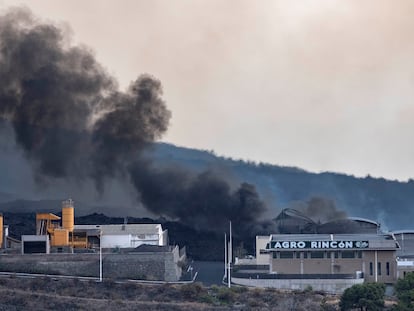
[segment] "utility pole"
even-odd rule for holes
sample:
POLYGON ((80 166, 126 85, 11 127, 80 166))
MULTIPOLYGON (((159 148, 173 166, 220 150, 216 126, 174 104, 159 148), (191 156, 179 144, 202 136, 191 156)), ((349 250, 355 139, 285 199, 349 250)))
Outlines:
POLYGON ((102 228, 100 231, 100 242, 99 240, 100 246, 99 245, 100 249, 100 250, 99 254, 100 252, 99 263, 100 263, 99 270, 99 282, 102 282, 103 275, 102 258, 102 228))
POLYGON ((231 288, 231 273, 232 255, 232 229, 231 220, 229 226, 230 226, 229 243, 229 247, 228 254, 229 252, 228 259, 228 288, 231 288))
POLYGON ((228 276, 227 271, 227 261, 228 263, 227 256, 227 236, 225 232, 224 235, 224 248, 225 246, 224 253, 225 257, 224 262, 224 278, 225 280, 228 276))

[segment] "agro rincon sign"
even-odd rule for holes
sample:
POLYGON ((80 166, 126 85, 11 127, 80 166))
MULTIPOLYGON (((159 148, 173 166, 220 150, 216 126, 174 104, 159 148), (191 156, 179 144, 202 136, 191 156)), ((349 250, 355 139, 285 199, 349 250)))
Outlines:
POLYGON ((369 248, 369 241, 271 241, 270 245, 270 249, 343 249, 364 248, 369 248))

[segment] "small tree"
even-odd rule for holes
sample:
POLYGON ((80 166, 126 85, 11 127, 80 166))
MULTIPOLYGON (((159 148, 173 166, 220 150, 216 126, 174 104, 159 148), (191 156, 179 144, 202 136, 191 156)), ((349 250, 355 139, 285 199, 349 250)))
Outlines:
POLYGON ((399 311, 403 311, 414 310, 414 272, 410 272, 404 276, 404 278, 398 280, 394 287, 396 295, 398 299, 398 304, 394 308, 394 310, 399 311))
POLYGON ((373 311, 382 310, 384 306, 385 285, 381 283, 366 283, 364 284, 358 284, 346 289, 341 297, 340 303, 340 307, 342 311, 350 310, 358 308, 362 311, 373 311))

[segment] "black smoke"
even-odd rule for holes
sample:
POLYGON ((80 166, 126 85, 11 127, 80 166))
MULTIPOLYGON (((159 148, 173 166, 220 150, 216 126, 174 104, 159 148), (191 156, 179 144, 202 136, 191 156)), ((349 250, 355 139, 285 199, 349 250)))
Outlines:
POLYGON ((136 190, 138 199, 152 212, 185 222, 201 230, 225 230, 231 219, 240 232, 257 231, 265 225, 259 220, 265 208, 253 186, 244 182, 234 189, 227 181, 211 172, 197 173, 175 168, 159 168, 149 159, 144 159, 143 151, 166 132, 171 115, 162 97, 162 84, 149 74, 140 75, 125 92, 119 91, 116 82, 96 60, 92 52, 84 46, 71 46, 67 34, 58 27, 38 21, 27 9, 12 9, 0 18, 0 117, 12 124, 16 141, 31 164, 36 177, 40 181, 48 181, 56 179, 94 180, 98 190, 104 191, 105 181, 116 178, 132 183, 136 190))
POLYGON ((234 189, 223 179, 211 171, 207 171, 195 174, 177 167, 165 169, 159 169, 155 167, 148 169, 149 164, 145 165, 136 161, 130 168, 131 180, 136 188, 139 189, 141 201, 155 212, 173 219, 177 219, 199 230, 226 231, 231 220, 236 233, 240 236, 257 233, 264 229, 266 222, 260 221, 260 217, 266 208, 253 185, 243 182, 238 188, 234 189))
POLYGON ((317 223, 323 223, 327 222, 341 219, 345 219, 348 215, 342 210, 338 209, 334 200, 325 197, 319 196, 315 196, 304 202, 300 202, 292 205, 292 207, 300 211, 306 216, 310 218, 317 223))
POLYGON ((87 48, 78 46, 67 46, 68 39, 64 32, 54 25, 37 22, 30 12, 24 9, 15 9, 0 17, 0 115, 12 122, 17 142, 31 162, 38 177, 51 177, 55 178, 71 176, 82 177, 93 176, 100 186, 104 177, 112 177, 121 170, 126 160, 142 149, 144 145, 158 139, 167 130, 170 114, 161 98, 162 90, 160 82, 149 75, 142 75, 124 92, 118 91, 114 80, 95 59, 93 55, 87 48))

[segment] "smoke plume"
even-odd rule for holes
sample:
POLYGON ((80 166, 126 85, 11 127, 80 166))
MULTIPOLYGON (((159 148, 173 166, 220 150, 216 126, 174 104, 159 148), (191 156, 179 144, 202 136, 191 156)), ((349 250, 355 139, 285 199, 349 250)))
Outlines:
POLYGON ((11 121, 13 125, 17 142, 31 162, 38 177, 83 177, 93 176, 100 186, 105 176, 113 177, 121 167, 126 158, 130 157, 146 144, 160 137, 167 129, 170 114, 161 98, 162 90, 160 82, 149 75, 142 75, 124 92, 118 91, 114 80, 95 59, 92 53, 86 47, 68 46, 68 38, 62 30, 53 25, 40 23, 26 9, 15 9, 0 18, 0 116, 11 121))
POLYGON ((149 75, 142 75, 124 92, 119 91, 116 82, 95 59, 93 54, 84 46, 70 46, 68 36, 58 27, 38 21, 27 9, 14 9, 0 17, 0 117, 9 121, 13 125, 16 141, 31 164, 38 180, 69 179, 94 179, 98 190, 103 191, 106 179, 121 178, 131 182, 136 189, 138 199, 152 212, 182 221, 202 230, 225 230, 230 219, 242 233, 252 227, 256 231, 263 227, 259 220, 265 208, 253 186, 244 182, 235 190, 223 179, 209 171, 199 174, 176 168, 158 169, 149 158, 144 160, 142 151, 166 132, 171 115, 162 98, 162 87, 160 81, 149 75))
POLYGON ((242 235, 255 232, 259 232, 263 225, 259 218, 266 209, 259 197, 254 186, 244 182, 238 188, 233 190, 227 182, 210 171, 194 174, 179 168, 159 169, 154 167, 150 169, 141 163, 135 162, 132 166, 130 171, 132 183, 140 192, 140 197, 143 203, 148 206, 155 212, 181 221, 194 227, 199 230, 212 230, 224 232, 227 228, 230 219, 233 223, 237 234, 242 235))
POLYGON ((347 218, 347 216, 345 212, 341 210, 337 209, 335 201, 324 197, 316 196, 311 198, 305 202, 297 203, 293 208, 297 209, 303 213, 306 216, 310 218, 314 221, 318 223, 324 223, 330 221, 347 218))

